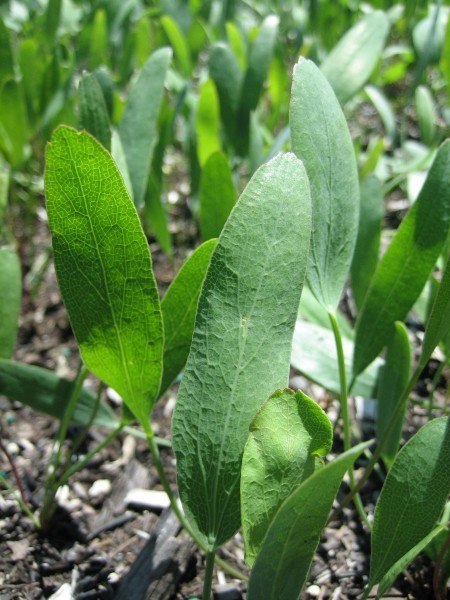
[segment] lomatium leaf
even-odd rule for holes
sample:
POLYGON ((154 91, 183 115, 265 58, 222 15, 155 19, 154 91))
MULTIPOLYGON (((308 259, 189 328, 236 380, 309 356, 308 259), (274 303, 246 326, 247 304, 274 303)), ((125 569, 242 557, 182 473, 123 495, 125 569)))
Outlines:
POLYGON ((199 295, 212 253, 218 240, 212 239, 199 246, 191 256, 186 260, 164 296, 161 305, 164 327, 164 338, 163 376, 161 385, 160 394, 164 393, 180 372, 184 366, 188 356, 193 333, 199 295))
POLYGON ((309 186, 305 171, 300 161, 292 154, 278 156, 258 170, 250 181, 233 210, 223 230, 211 260, 200 297, 191 349, 181 384, 173 420, 173 442, 178 468, 178 484, 184 509, 194 529, 207 548, 213 550, 229 539, 241 527, 239 488, 241 461, 250 423, 261 405, 275 389, 284 388, 288 382, 291 341, 306 268, 311 226, 309 186))
POLYGON ((359 184, 355 156, 348 128, 338 100, 325 77, 311 61, 301 58, 294 70, 290 112, 291 139, 293 151, 303 161, 311 186, 313 226, 312 231, 310 260, 307 275, 309 286, 320 303, 327 309, 338 305, 351 263, 358 230, 359 206, 359 184))
POLYGON ((10 359, 13 353, 17 335, 22 291, 21 266, 19 258, 16 252, 12 249, 5 247, 0 248, 0 358, 10 359))
POLYGON ((360 444, 340 456, 335 460, 317 471, 303 482, 282 504, 270 526, 251 574, 247 597, 251 600, 297 600, 306 579, 313 556, 333 502, 344 475, 368 444, 360 444))
POLYGON ((205 240, 219 236, 226 221, 236 201, 236 193, 231 172, 226 155, 221 152, 217 152, 209 157, 203 169, 200 182, 200 227, 203 241, 205 240))
POLYGON ((108 112, 102 90, 95 76, 84 72, 79 87, 79 99, 80 111, 79 118, 81 127, 93 135, 107 150, 111 150, 111 135, 108 112))
POLYGON ((250 425, 250 431, 243 455, 241 477, 241 510, 246 562, 252 566, 262 546, 265 535, 271 522, 282 503, 294 490, 322 464, 320 458, 326 455, 331 449, 333 432, 331 422, 318 404, 300 391, 285 390, 274 393, 263 405, 250 425))
MULTIPOLYGON (((381 439, 389 423, 397 405, 408 383, 411 365, 411 353, 407 328, 400 322, 396 322, 395 327, 395 333, 387 349, 385 363, 380 372, 377 394, 377 417, 376 424, 377 438, 381 439)), ((405 403, 405 408, 383 449, 382 456, 384 462, 388 468, 391 466, 399 448, 406 407, 405 403)))
POLYGON ((415 434, 398 454, 387 476, 375 510, 372 538, 372 549, 369 588, 379 583, 378 597, 387 590, 401 570, 407 566, 402 559, 416 546, 431 533, 435 526, 446 501, 450 487, 450 420, 447 416, 430 421, 415 434), (395 567, 400 562, 400 569, 395 567))
POLYGON ((393 334, 395 321, 403 321, 419 296, 428 278, 448 236, 450 217, 450 140, 441 146, 431 167, 426 180, 416 201, 407 214, 377 268, 356 324, 356 332, 353 371, 355 376, 363 371, 389 342, 393 334))
POLYGON ((86 367, 118 392, 129 409, 148 432, 150 411, 159 391, 162 369, 163 331, 158 292, 152 270, 150 252, 135 209, 116 166, 108 152, 88 134, 60 126, 55 132, 47 148, 45 182, 49 223, 52 234, 56 271, 61 292, 86 367))
POLYGON ((386 13, 380 10, 366 15, 353 27, 346 33, 326 58, 321 65, 321 70, 330 83, 337 97, 342 104, 346 102, 356 94, 368 80, 381 56, 390 27, 390 23, 386 13))
POLYGON ((151 55, 142 69, 129 94, 122 118, 119 124, 119 132, 127 163, 133 190, 134 202, 138 208, 143 205, 157 132, 157 121, 163 95, 165 78, 172 54, 171 48, 161 48, 151 55))

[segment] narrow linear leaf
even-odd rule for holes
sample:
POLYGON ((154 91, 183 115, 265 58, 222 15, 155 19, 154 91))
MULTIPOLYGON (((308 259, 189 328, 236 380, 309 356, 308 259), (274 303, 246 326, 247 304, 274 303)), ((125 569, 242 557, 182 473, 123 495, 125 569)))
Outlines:
POLYGON ((79 88, 79 102, 80 112, 79 117, 81 127, 91 134, 109 151, 111 147, 111 134, 108 114, 101 87, 94 75, 86 73, 84 73, 81 80, 79 88))
POLYGON ((247 65, 246 49, 244 41, 241 32, 237 26, 232 22, 229 21, 225 23, 225 27, 228 41, 238 61, 240 68, 244 71, 247 65))
POLYGON ((21 87, 15 80, 8 80, 4 84, 0 91, 0 147, 5 153, 12 167, 18 167, 25 161, 25 145, 27 141, 28 127, 25 102, 21 87))
POLYGON ((172 51, 168 48, 161 48, 151 55, 142 69, 129 94, 122 118, 119 124, 119 133, 126 158, 133 189, 134 204, 138 207, 142 206, 149 176, 154 146, 156 141, 157 121, 163 95, 165 77, 171 59, 172 51))
POLYGON ((322 466, 321 458, 331 450, 333 433, 331 422, 318 404, 300 391, 285 390, 274 393, 262 406, 250 426, 250 433, 244 449, 241 474, 241 500, 242 522, 246 561, 252 567, 261 548, 269 526, 282 503, 298 486, 318 468, 322 466))
POLYGON ((173 442, 178 468, 178 484, 184 508, 192 525, 208 548, 214 549, 229 539, 240 526, 240 509, 239 486, 241 461, 250 423, 261 404, 274 390, 285 387, 288 380, 290 350, 294 325, 302 288, 310 237, 310 204, 308 180, 301 162, 292 154, 280 155, 260 168, 250 181, 233 210, 222 232, 212 257, 200 296, 191 350, 181 384, 173 421, 173 442))
MULTIPOLYGON (((381 439, 390 421, 398 402, 407 386, 409 380, 411 361, 411 352, 407 328, 400 322, 396 322, 395 327, 395 332, 390 343, 387 348, 385 363, 380 372, 377 394, 377 413, 376 426, 377 438, 381 439)), ((383 449, 382 457, 386 466, 390 468, 396 456, 400 442, 406 408, 406 403, 405 408, 383 449)))
POLYGON ((11 358, 16 341, 17 335, 22 291, 21 268, 19 258, 16 252, 9 248, 4 247, 0 249, 0 288, 1 292, 0 297, 0 358, 11 358))
POLYGON ((231 172, 227 158, 224 153, 218 152, 209 157, 204 166, 201 177, 200 184, 200 228, 203 240, 218 237, 236 201, 236 193, 231 172))
POLYGON ((343 104, 355 95, 364 85, 368 80, 377 63, 381 56, 390 27, 390 23, 385 11, 376 11, 365 16, 353 27, 347 32, 321 64, 321 71, 325 75, 339 100, 343 104))
POLYGON ((358 235, 351 268, 351 280, 352 290, 356 306, 360 309, 377 266, 379 257, 383 212, 384 214, 383 193, 381 184, 375 176, 370 176, 363 180, 360 186, 360 196, 361 200, 358 235))
POLYGON ((358 230, 359 194, 357 167, 349 131, 342 111, 330 85, 317 67, 311 61, 301 58, 294 70, 290 112, 291 139, 293 151, 304 163, 311 185, 313 220, 310 261, 307 274, 309 286, 320 303, 326 308, 337 307, 351 263, 358 230))
POLYGON ((0 16, 0 89, 5 81, 14 77, 14 61, 10 34, 8 29, 5 25, 3 20, 0 16))
POLYGON ((403 321, 419 296, 429 276, 447 238, 450 218, 450 140, 441 145, 417 200, 408 212, 380 263, 374 275, 363 306, 357 321, 353 371, 355 375, 363 371, 388 343, 393 333, 395 321, 403 321))
POLYGON ((192 67, 189 49, 185 38, 177 24, 170 16, 165 15, 160 18, 161 25, 173 49, 175 58, 179 65, 181 71, 184 76, 188 77, 192 71, 192 67))
POLYGON ((281 506, 270 526, 251 574, 247 596, 248 600, 297 600, 307 576, 314 553, 319 542, 321 532, 325 526, 330 509, 344 475, 368 444, 367 443, 356 446, 306 479, 285 501, 281 506))
POLYGON ((124 151, 121 140, 119 134, 117 130, 113 129, 111 135, 111 154, 122 177, 126 188, 131 199, 133 199, 133 191, 130 176, 124 151))
POLYGON ((163 375, 160 392, 160 396, 166 391, 185 365, 189 353, 194 327, 198 301, 201 289, 212 253, 218 240, 212 239, 199 246, 191 256, 184 263, 162 299, 161 306, 164 326, 165 338, 163 361, 163 375))
POLYGON ((415 96, 415 100, 416 108, 422 140, 426 145, 430 146, 432 143, 436 133, 436 126, 437 118, 435 106, 430 90, 425 86, 421 85, 416 89, 415 96))
POLYGON ((55 37, 59 26, 61 14, 61 8, 62 0, 48 0, 48 2, 45 14, 44 28, 45 34, 50 45, 54 44, 55 37))
MULTIPOLYGON (((0 359, 0 393, 12 399, 50 416, 58 419, 62 419, 72 392, 73 382, 58 376, 50 370, 31 365, 0 359)), ((83 425, 89 423, 97 401, 94 395, 84 387, 80 394, 73 416, 73 421, 83 425)), ((104 403, 100 402, 97 413, 93 421, 95 425, 102 426, 112 429, 117 426, 118 422, 112 410, 104 403)))
POLYGON ((107 151, 88 134, 60 126, 55 132, 47 148, 45 182, 49 223, 53 238, 56 271, 60 288, 82 356, 87 368, 117 391, 127 406, 147 431, 150 411, 159 391, 162 369, 163 333, 158 293, 152 270, 149 248, 134 207, 117 168, 107 151))
POLYGON ((210 155, 221 150, 220 129, 220 110, 218 94, 214 83, 211 79, 207 79, 202 85, 200 89, 196 121, 196 130, 198 149, 198 161, 202 167, 210 156, 210 155))
POLYGON ((95 13, 91 28, 89 51, 88 67, 90 71, 94 71, 98 67, 102 65, 108 64, 109 60, 108 51, 108 27, 106 11, 102 8, 100 8, 95 13))
POLYGON ((377 88, 371 85, 366 85, 364 90, 372 103, 378 112, 380 116, 386 131, 386 134, 393 140, 395 139, 396 131, 396 122, 395 115, 391 106, 391 105, 385 95, 377 88))
MULTIPOLYGON (((450 487, 450 418, 443 417, 430 421, 415 434, 398 454, 388 474, 375 510, 372 538, 372 550, 369 589, 387 577, 391 568, 418 544, 427 537, 434 528, 447 498, 450 487)), ((393 580, 390 576, 388 586, 393 580)))

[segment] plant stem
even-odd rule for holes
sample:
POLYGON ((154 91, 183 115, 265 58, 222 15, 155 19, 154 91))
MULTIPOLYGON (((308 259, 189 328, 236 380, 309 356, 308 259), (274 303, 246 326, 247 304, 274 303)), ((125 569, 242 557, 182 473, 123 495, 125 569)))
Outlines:
POLYGON ((210 600, 211 598, 212 583, 215 558, 215 550, 206 553, 206 563, 205 576, 202 596, 202 600, 210 600))
MULTIPOLYGON (((179 520, 183 527, 198 546, 207 554, 210 552, 194 532, 181 509, 174 495, 164 469, 161 458, 158 446, 154 434, 150 428, 147 432, 147 441, 161 483, 169 499, 171 507, 179 520)), ((227 562, 214 554, 214 561, 232 576, 237 579, 248 581, 248 577, 227 562)))
MULTIPOLYGON (((349 414, 345 359, 341 333, 336 317, 333 311, 329 310, 328 313, 334 335, 338 360, 340 384, 340 403, 343 422, 344 434, 344 450, 347 451, 351 448, 351 427, 349 414)), ((359 494, 355 494, 354 501, 356 508, 363 522, 371 529, 371 525, 368 519, 361 499, 359 494)), ((355 479, 353 467, 352 465, 349 470, 350 485, 352 489, 355 487, 355 479)))
POLYGON ((14 497, 23 511, 33 522, 36 528, 39 528, 39 523, 29 507, 23 500, 20 495, 15 492, 15 491, 5 478, 0 474, 0 481, 6 488, 14 497))
MULTIPOLYGON (((19 492, 24 505, 28 506, 25 490, 20 476, 18 472, 17 467, 13 458, 8 450, 4 444, 2 439, 0 437, 0 450, 5 454, 6 458, 10 465, 16 484, 17 488, 19 492)), ((0 427, 0 434, 2 434, 2 430, 0 427)))

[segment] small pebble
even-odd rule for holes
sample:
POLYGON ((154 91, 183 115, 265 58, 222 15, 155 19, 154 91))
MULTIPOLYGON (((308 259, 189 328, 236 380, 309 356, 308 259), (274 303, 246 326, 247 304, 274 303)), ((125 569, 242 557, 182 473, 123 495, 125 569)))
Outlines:
POLYGON ((20 449, 18 444, 14 442, 9 442, 6 447, 9 454, 13 456, 17 456, 19 453, 20 449))
POLYGON ((53 594, 50 596, 49 600, 73 600, 73 597, 71 585, 69 583, 65 583, 53 594))
POLYGON ((320 587, 317 585, 310 585, 306 590, 307 593, 311 596, 315 598, 319 596, 321 591, 320 587))
POLYGON ((170 506, 169 498, 166 493, 161 491, 149 490, 134 488, 127 493, 124 501, 126 506, 133 506, 139 508, 145 508, 160 511, 170 506))
POLYGON ((91 499, 100 497, 105 496, 111 492, 112 486, 111 481, 107 479, 97 479, 93 484, 88 491, 88 494, 91 499))

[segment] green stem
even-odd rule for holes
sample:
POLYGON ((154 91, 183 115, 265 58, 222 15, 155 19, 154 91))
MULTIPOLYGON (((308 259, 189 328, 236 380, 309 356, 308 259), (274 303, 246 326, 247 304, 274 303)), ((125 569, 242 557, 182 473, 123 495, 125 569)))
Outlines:
MULTIPOLYGON (((147 433, 147 441, 161 483, 169 499, 171 507, 179 520, 183 527, 194 541, 202 550, 208 554, 210 552, 194 532, 181 509, 174 495, 164 469, 161 458, 158 446, 153 432, 150 429, 147 433)), ((215 555, 215 562, 222 568, 235 578, 248 582, 248 577, 221 558, 215 555)))
POLYGON ((202 596, 202 600, 210 600, 211 598, 212 585, 214 565, 215 559, 215 550, 206 553, 206 563, 205 576, 202 596))
MULTIPOLYGON (((333 311, 329 310, 328 313, 334 335, 337 353, 338 361, 340 384, 340 403, 343 422, 344 434, 344 450, 347 451, 351 448, 351 427, 349 414, 348 401, 347 379, 344 353, 341 332, 335 315, 333 311)), ((371 529, 371 525, 368 519, 361 499, 359 494, 355 494, 354 501, 356 508, 363 522, 371 529)), ((352 465, 349 470, 350 485, 352 489, 356 486, 355 477, 352 465)))
POLYGON ((20 495, 16 493, 16 492, 4 477, 0 473, 0 481, 5 487, 14 497, 17 502, 23 511, 33 522, 36 528, 39 528, 39 523, 38 521, 28 506, 23 500, 20 495))

